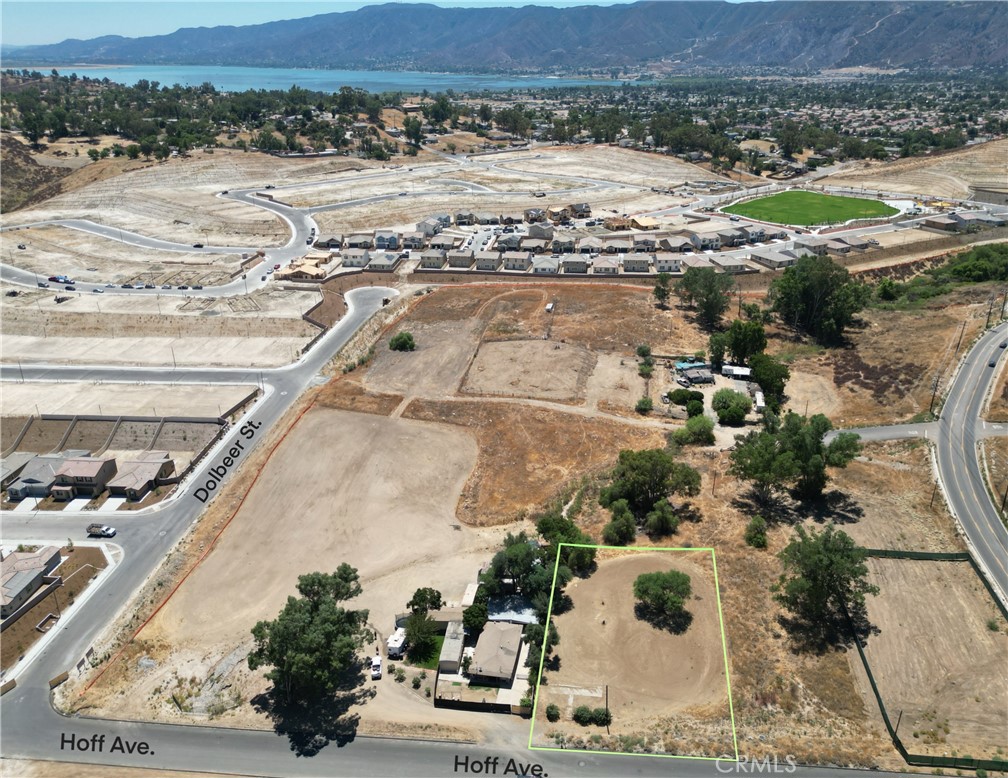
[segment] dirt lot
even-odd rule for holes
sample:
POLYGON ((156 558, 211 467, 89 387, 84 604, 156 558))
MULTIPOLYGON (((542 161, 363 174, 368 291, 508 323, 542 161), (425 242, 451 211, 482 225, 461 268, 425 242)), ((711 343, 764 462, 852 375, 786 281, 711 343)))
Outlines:
POLYGON ((559 401, 579 401, 583 399, 587 380, 593 370, 595 362, 594 355, 583 347, 540 340, 525 341, 483 342, 468 370, 462 391, 468 394, 522 397, 527 397, 559 401))
POLYGON ((506 524, 525 517, 531 511, 558 495, 569 482, 585 473, 597 472, 613 465, 622 448, 644 448, 663 445, 664 439, 660 431, 651 427, 633 426, 584 414, 565 413, 553 409, 508 402, 444 401, 416 399, 403 412, 403 417, 456 425, 472 429, 478 440, 478 458, 475 470, 465 486, 457 510, 458 518, 465 523, 482 526, 506 524))
MULTIPOLYGON (((202 772, 196 773, 169 770, 152 770, 148 768, 132 768, 64 762, 37 761, 5 758, 2 761, 4 775, 10 778, 213 778, 218 775, 222 778, 226 774, 202 772)), ((228 778, 243 778, 239 774, 227 773, 228 778)))
POLYGON ((885 163, 864 163, 861 168, 832 175, 820 182, 826 185, 841 186, 858 186, 913 194, 925 193, 939 197, 967 198, 971 186, 989 186, 1003 189, 1008 169, 1008 140, 999 140, 945 154, 885 163))
POLYGON ((255 386, 215 384, 211 386, 175 384, 170 387, 153 385, 103 384, 64 381, 58 384, 46 382, 4 383, 1 412, 4 417, 33 415, 37 410, 44 414, 66 414, 124 416, 218 416, 221 408, 226 411, 254 390, 255 386))
MULTIPOLYGON (((244 664, 251 626, 259 619, 274 617, 293 588, 298 575, 318 569, 331 570, 344 560, 359 568, 364 593, 354 606, 367 607, 380 641, 391 632, 394 614, 404 609, 408 593, 421 586, 434 585, 456 603, 502 535, 497 530, 473 530, 456 524, 453 506, 476 457, 476 445, 467 433, 447 427, 318 408, 311 411, 293 431, 266 468, 219 544, 139 637, 136 648, 154 659, 158 666, 137 672, 135 663, 118 666, 135 690, 126 702, 103 680, 83 703, 96 705, 98 715, 135 715, 178 721, 178 713, 166 692, 178 678, 197 678, 199 690, 191 689, 196 714, 218 695, 221 683, 233 683, 245 701, 266 686, 260 673, 251 674, 244 664), (299 457, 296 452, 329 449, 341 452, 338 457, 299 457), (206 598, 205 591, 228 591, 227 597, 206 598), (287 549, 297 552, 263 554, 264 549, 287 549)), ((359 711, 376 728, 394 712, 419 726, 430 721, 430 702, 414 701, 401 686, 388 681, 378 685, 379 695, 359 711)), ((225 723, 268 727, 267 721, 243 704, 225 723)), ((437 719, 450 727, 464 723, 466 714, 437 719)))
MULTIPOLYGON (((868 599, 868 616, 880 631, 867 639, 866 654, 890 717, 904 711, 899 735, 911 753, 968 754, 975 758, 995 758, 995 749, 1003 746, 1008 723, 1008 624, 996 609, 987 592, 968 563, 870 559, 871 580, 882 589, 882 595, 868 599), (927 650, 907 650, 909 645, 927 650)), ((868 703, 869 690, 865 683, 862 690, 868 703)))
POLYGON ((835 426, 856 426, 900 422, 928 411, 936 376, 940 377, 939 397, 949 380, 957 359, 983 326, 987 311, 985 306, 976 302, 975 292, 956 292, 918 310, 904 311, 866 310, 859 314, 865 325, 848 331, 848 339, 852 347, 821 350, 810 344, 801 344, 780 333, 772 339, 769 351, 791 359, 791 370, 798 380, 787 387, 793 410, 804 411, 804 400, 829 411, 835 426), (965 330, 957 357, 955 350, 965 320, 965 330), (834 384, 830 392, 827 382, 834 384))
POLYGON ((13 666, 20 658, 42 635, 34 628, 50 613, 58 614, 72 604, 99 571, 105 568, 107 561, 101 549, 93 546, 77 546, 72 552, 65 548, 61 549, 62 562, 54 573, 63 576, 64 584, 33 607, 3 633, 3 639, 0 643, 0 659, 4 670, 13 666))
POLYGON ((721 633, 710 552, 628 552, 600 558, 598 570, 586 579, 576 579, 564 589, 574 602, 573 609, 553 618, 561 640, 556 650, 560 663, 559 671, 546 671, 540 690, 532 741, 536 745, 558 747, 557 734, 568 744, 601 750, 628 751, 618 737, 648 738, 644 749, 666 754, 716 756, 734 752, 721 633), (673 569, 690 575, 693 595, 687 607, 694 620, 683 634, 672 634, 637 618, 634 611, 633 582, 639 574, 673 569), (596 727, 582 727, 569 719, 576 705, 605 706, 605 686, 612 715, 611 739, 596 727), (544 714, 549 702, 560 706, 561 720, 551 725, 544 714), (593 743, 592 735, 603 735, 600 743, 593 743))

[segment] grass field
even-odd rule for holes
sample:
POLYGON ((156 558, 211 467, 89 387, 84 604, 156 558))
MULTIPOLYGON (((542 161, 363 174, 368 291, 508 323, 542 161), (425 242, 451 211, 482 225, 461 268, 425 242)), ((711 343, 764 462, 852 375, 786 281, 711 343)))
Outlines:
POLYGON ((851 219, 892 216, 897 213, 897 209, 875 200, 827 195, 802 191, 788 191, 725 208, 726 212, 749 218, 777 223, 806 225, 844 222, 851 219))

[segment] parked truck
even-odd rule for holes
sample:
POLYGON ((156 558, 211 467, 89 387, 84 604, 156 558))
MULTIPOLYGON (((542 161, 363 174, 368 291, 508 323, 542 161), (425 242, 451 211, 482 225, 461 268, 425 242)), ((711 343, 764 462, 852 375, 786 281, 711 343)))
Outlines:
POLYGON ((116 529, 112 527, 98 523, 94 523, 87 526, 87 532, 89 536, 106 537, 112 537, 116 535, 116 529))
POLYGON ((372 656, 370 670, 371 678, 375 680, 381 679, 382 675, 382 660, 380 655, 372 656))

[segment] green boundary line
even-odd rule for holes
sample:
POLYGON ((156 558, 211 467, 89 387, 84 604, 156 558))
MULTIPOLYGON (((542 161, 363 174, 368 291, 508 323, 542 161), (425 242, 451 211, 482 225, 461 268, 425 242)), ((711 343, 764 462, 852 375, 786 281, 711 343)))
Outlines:
MULTIPOLYGON (((567 749, 548 746, 534 746, 532 742, 538 707, 547 640, 548 632, 552 617, 552 613, 560 555, 564 546, 595 549, 608 549, 637 552, 711 552, 725 671, 735 762, 739 759, 737 736, 729 673, 727 647, 714 549, 710 547, 687 548, 683 547, 637 547, 566 543, 558 544, 551 586, 551 591, 546 620, 546 631, 540 656, 539 671, 534 697, 528 745, 528 750, 541 751, 563 751, 567 749)), ((717 761, 726 757, 714 757, 657 753, 646 753, 576 749, 578 753, 606 755, 646 756, 658 758, 706 761, 717 761)))

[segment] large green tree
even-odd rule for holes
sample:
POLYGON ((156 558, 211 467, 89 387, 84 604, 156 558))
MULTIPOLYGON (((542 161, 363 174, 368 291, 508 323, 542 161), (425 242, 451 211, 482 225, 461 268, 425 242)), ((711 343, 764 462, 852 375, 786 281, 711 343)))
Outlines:
POLYGON ((762 323, 753 320, 745 321, 735 319, 727 332, 727 349, 736 364, 745 364, 752 356, 763 352, 767 344, 767 340, 762 323))
POLYGON ((825 256, 807 256, 798 260, 795 265, 785 269, 781 277, 771 284, 768 297, 781 322, 806 332, 820 342, 831 343, 840 341, 844 331, 852 322, 856 313, 863 309, 870 296, 870 290, 864 285, 851 280, 847 271, 825 256))
POLYGON ((657 276, 656 282, 653 290, 653 294, 660 308, 664 309, 667 305, 668 300, 671 292, 671 275, 666 272, 660 272, 657 276))
POLYGON ((366 641, 372 640, 372 633, 367 627, 368 611, 343 608, 339 603, 361 594, 357 570, 344 563, 332 575, 318 572, 299 576, 297 587, 300 597, 289 596, 286 605, 274 621, 259 621, 252 629, 255 645, 247 660, 251 671, 266 666, 272 667, 265 675, 288 702, 295 699, 310 700, 331 693, 354 671, 360 668, 358 653, 366 641))
POLYGON ((641 520, 659 502, 674 494, 693 496, 699 492, 700 477, 697 471, 685 464, 677 462, 662 449, 649 449, 640 451, 624 450, 620 452, 616 467, 613 472, 611 485, 602 490, 599 501, 606 507, 619 500, 625 499, 634 515, 641 520))
POLYGON ((437 631, 436 625, 426 611, 415 611, 407 618, 404 626, 406 641, 408 645, 408 656, 412 661, 421 662, 430 658, 435 650, 437 631))
POLYGON ((436 610, 442 607, 445 603, 444 599, 439 591, 430 587, 423 587, 417 589, 407 606, 412 613, 427 613, 432 610, 436 610))
POLYGON ((731 452, 731 465, 728 472, 738 478, 751 482, 758 500, 764 504, 768 503, 774 490, 783 489, 795 476, 796 469, 793 454, 782 449, 776 435, 765 430, 751 432, 738 439, 731 452))
POLYGON ((681 633, 692 620, 685 606, 691 594, 691 580, 687 574, 674 570, 666 572, 643 573, 634 580, 633 592, 637 601, 636 610, 638 616, 658 626, 681 633))
POLYGON ((733 282, 730 276, 715 272, 713 268, 704 268, 690 267, 685 272, 682 278, 675 287, 677 295, 687 304, 696 307, 698 318, 701 324, 709 328, 714 328, 730 304, 730 292, 733 287, 733 282))
POLYGON ((855 544, 847 534, 830 524, 821 532, 807 531, 801 524, 795 528, 795 536, 779 555, 784 569, 775 587, 775 598, 794 616, 802 630, 819 639, 830 639, 840 628, 843 607, 856 616, 863 613, 866 595, 879 593, 878 587, 867 582, 866 551, 855 544))

